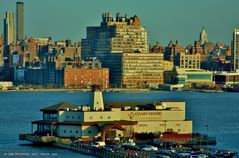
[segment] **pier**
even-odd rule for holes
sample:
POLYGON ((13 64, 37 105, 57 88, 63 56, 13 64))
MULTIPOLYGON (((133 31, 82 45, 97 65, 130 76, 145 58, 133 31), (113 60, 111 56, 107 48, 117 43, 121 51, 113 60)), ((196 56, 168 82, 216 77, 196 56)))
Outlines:
POLYGON ((238 156, 238 154, 231 151, 210 148, 209 146, 204 146, 186 145, 188 146, 178 145, 163 144, 153 145, 158 147, 158 151, 142 151, 140 147, 134 145, 134 148, 130 148, 126 149, 120 143, 115 149, 106 147, 108 146, 102 147, 95 147, 82 141, 73 141, 68 138, 61 138, 53 136, 40 136, 29 134, 21 134, 18 139, 29 141, 33 143, 42 144, 70 150, 76 152, 101 158, 143 158, 166 157, 172 158, 183 157, 188 157, 198 155, 196 156, 209 157, 220 157, 233 158, 238 156))

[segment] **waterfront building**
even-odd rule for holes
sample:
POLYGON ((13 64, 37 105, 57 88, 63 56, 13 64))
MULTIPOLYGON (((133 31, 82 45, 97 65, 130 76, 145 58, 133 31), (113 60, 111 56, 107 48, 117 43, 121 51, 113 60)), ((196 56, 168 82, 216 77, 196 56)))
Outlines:
POLYGON ((201 55, 198 53, 194 54, 178 53, 177 53, 174 60, 175 66, 179 66, 179 68, 184 69, 200 69, 201 67, 201 55))
POLYGON ((64 85, 64 71, 55 69, 55 64, 54 62, 50 62, 49 64, 48 62, 48 67, 28 67, 25 72, 25 83, 28 84, 38 87, 43 88, 41 87, 50 88, 54 88, 63 87, 64 85))
POLYGON ((16 3, 16 32, 17 40, 19 41, 24 39, 24 2, 20 1, 16 3))
POLYGON ((201 45, 202 45, 208 42, 207 35, 207 34, 204 27, 203 26, 201 33, 200 34, 199 41, 201 45))
POLYGON ((213 74, 213 80, 214 80, 216 85, 219 86, 228 85, 239 84, 239 74, 238 70, 237 72, 225 72, 219 71, 213 74))
POLYGON ((18 84, 23 83, 25 83, 25 68, 19 67, 14 67, 14 82, 18 84))
POLYGON ((12 87, 13 85, 13 83, 11 82, 2 82, 1 80, 0 85, 0 90, 5 90, 12 87))
POLYGON ((124 53, 122 56, 122 83, 123 87, 127 87, 128 88, 132 87, 136 88, 145 87, 143 88, 150 87, 157 87, 162 86, 164 82, 163 79, 164 64, 163 55, 162 53, 124 53))
POLYGON ((10 43, 14 43, 15 41, 15 29, 14 14, 13 12, 6 12, 6 16, 4 20, 4 45, 6 46, 10 44, 10 43))
POLYGON ((185 69, 175 68, 173 75, 173 84, 183 84, 186 86, 184 87, 199 88, 214 88, 215 84, 215 83, 213 80, 213 72, 211 71, 207 71, 200 69, 185 69))
POLYGON ((234 70, 239 69, 239 28, 235 28, 233 33, 232 48, 232 52, 234 60, 234 70))
POLYGON ((25 80, 26 84, 37 85, 43 86, 45 83, 45 69, 42 67, 31 67, 33 68, 28 68, 25 73, 25 80))
POLYGON ((96 84, 105 89, 109 87, 109 69, 107 68, 91 68, 93 69, 87 68, 65 68, 64 71, 64 86, 67 88, 89 88, 91 85, 96 84))
POLYGON ((61 103, 41 109, 43 113, 43 118, 44 119, 32 122, 32 133, 36 135, 53 135, 57 137, 76 138, 79 140, 95 140, 100 137, 104 140, 107 138, 111 139, 116 137, 125 138, 131 138, 138 133, 153 133, 158 134, 166 132, 175 132, 179 134, 192 134, 192 120, 186 119, 186 107, 185 102, 179 101, 164 101, 155 103, 151 103, 115 102, 109 103, 103 101, 102 91, 97 90, 94 92, 90 92, 90 101, 89 105, 83 105, 79 106, 68 103, 61 103))

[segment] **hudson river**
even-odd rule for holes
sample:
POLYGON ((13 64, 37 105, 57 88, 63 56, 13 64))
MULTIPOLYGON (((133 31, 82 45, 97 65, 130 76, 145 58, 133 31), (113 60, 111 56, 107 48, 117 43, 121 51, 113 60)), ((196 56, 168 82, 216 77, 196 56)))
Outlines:
MULTIPOLYGON (((64 92, 0 92, 0 157, 54 157, 58 158, 90 157, 79 153, 73 152, 67 150, 50 147, 38 146, 32 146, 29 142, 19 141, 18 139, 18 135, 24 133, 29 133, 31 129, 31 121, 42 119, 42 114, 39 109, 61 102, 68 102, 79 105, 86 104, 89 102, 89 93, 85 92, 76 92, 72 93, 64 92)), ((183 100, 187 102, 187 106, 186 117, 193 120, 193 125, 194 133, 198 132, 207 134, 206 125, 208 125, 208 132, 209 136, 217 137, 217 143, 216 148, 227 149, 239 152, 239 93, 211 93, 189 92, 137 92, 133 93, 131 92, 119 93, 116 92, 112 93, 104 93, 104 101, 148 101, 173 100, 183 100)))

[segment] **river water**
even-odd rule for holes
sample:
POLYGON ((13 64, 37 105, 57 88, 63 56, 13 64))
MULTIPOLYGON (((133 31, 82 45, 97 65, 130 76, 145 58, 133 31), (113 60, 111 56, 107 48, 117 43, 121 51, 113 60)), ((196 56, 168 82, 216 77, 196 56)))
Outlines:
MULTIPOLYGON (((62 149, 52 147, 34 146, 27 142, 18 140, 18 135, 22 133, 29 133, 31 129, 31 121, 42 119, 42 114, 38 109, 61 102, 68 102, 79 105, 86 104, 89 102, 89 93, 85 92, 76 92, 72 93, 64 92, 0 92, 0 157, 54 157, 58 158, 79 157, 91 157, 86 155, 62 149)), ((115 92, 111 93, 104 93, 104 101, 151 101, 172 100, 187 101, 187 106, 186 117, 193 120, 193 125, 194 133, 198 132, 207 134, 206 126, 208 125, 208 132, 209 136, 217 137, 217 143, 216 148, 232 150, 233 151, 239 152, 239 93, 211 93, 189 92, 130 92, 120 93, 115 92)))

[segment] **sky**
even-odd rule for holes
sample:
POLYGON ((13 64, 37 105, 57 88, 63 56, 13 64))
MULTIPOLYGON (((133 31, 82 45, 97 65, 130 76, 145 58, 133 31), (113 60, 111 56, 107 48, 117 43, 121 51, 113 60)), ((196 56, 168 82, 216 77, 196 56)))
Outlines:
MULTIPOLYGON (((193 44, 194 41, 199 39, 199 34, 204 26, 208 36, 208 40, 215 43, 219 41, 229 45, 232 39, 232 34, 235 27, 239 26, 239 0, 24 0, 25 6, 25 34, 34 37, 47 37, 51 36, 54 40, 61 40, 70 39, 74 41, 80 41, 81 39, 86 37, 86 26, 96 26, 100 25, 102 13, 110 12, 114 15, 119 12, 123 15, 127 14, 127 15, 132 16, 136 15, 141 19, 141 23, 145 26, 149 33, 149 40, 151 44, 155 44, 157 41, 163 45, 167 45, 171 39, 174 41, 178 40, 180 44, 185 46, 189 44, 193 44)), ((6 11, 16 11, 16 0, 0 0, 0 35, 3 31, 3 21, 6 11)))

